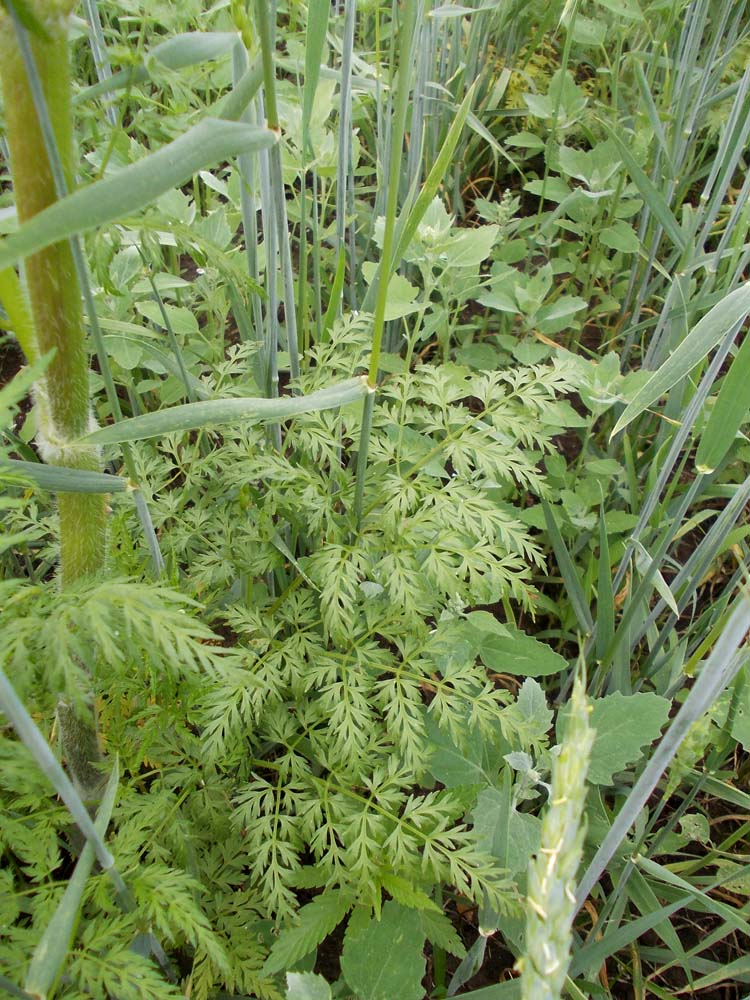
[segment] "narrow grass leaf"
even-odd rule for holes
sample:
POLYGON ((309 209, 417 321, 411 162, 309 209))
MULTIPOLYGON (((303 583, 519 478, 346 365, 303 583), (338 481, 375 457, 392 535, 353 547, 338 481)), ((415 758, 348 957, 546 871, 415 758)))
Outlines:
POLYGON ((114 869, 114 859, 104 843, 78 793, 42 735, 34 721, 16 694, 4 671, 0 667, 0 708, 10 721, 19 737, 67 807, 73 819, 87 840, 93 844, 97 859, 105 871, 112 873, 114 869))
POLYGON ((746 282, 723 298, 699 321, 665 362, 640 389, 626 407, 615 425, 611 436, 616 435, 682 379, 716 347, 732 328, 742 323, 750 310, 750 282, 746 282))
POLYGON ((614 594, 610 561, 609 544, 605 516, 605 506, 603 501, 600 508, 600 548, 598 564, 596 629, 596 642, 597 658, 602 659, 614 636, 614 594))
POLYGON ((691 894, 683 897, 646 915, 632 920, 612 931, 607 933, 600 939, 595 939, 575 952, 571 963, 570 972, 571 976, 578 975, 588 968, 600 968, 607 959, 650 931, 694 900, 695 896, 691 894))
POLYGON ((37 1000, 24 990, 14 984, 11 980, 7 979, 4 975, 0 974, 0 989, 12 997, 22 998, 22 1000, 37 1000))
POLYGON ((730 449, 740 427, 745 420, 750 403, 750 334, 746 333, 740 347, 722 384, 699 444, 695 460, 696 470, 704 475, 713 472, 722 461, 730 449))
MULTIPOLYGON (((73 940, 78 920, 82 897, 95 860, 94 849, 88 841, 83 849, 61 899, 33 954, 25 982, 25 989, 31 994, 44 1000, 53 989, 61 973, 73 940)), ((101 837, 105 835, 113 809, 119 781, 119 767, 115 760, 94 824, 101 837)))
POLYGON ((574 564, 565 544, 551 508, 546 501, 541 501, 548 531, 558 565, 580 628, 584 634, 591 635, 594 630, 593 620, 574 564))
POLYGON ((338 312, 341 301, 345 277, 346 251, 343 244, 339 249, 337 266, 329 300, 323 320, 321 335, 323 340, 327 340, 338 312))
POLYGON ((735 930, 746 936, 750 936, 750 924, 732 907, 712 897, 706 892, 694 886, 668 868, 643 855, 637 858, 637 864, 642 871, 665 884, 673 886, 683 892, 691 892, 696 900, 700 900, 708 911, 721 919, 735 930))
POLYGON ((46 464, 9 459, 0 459, 0 471, 4 470, 30 480, 43 489, 55 492, 88 493, 108 493, 123 492, 129 489, 128 480, 123 477, 69 468, 45 465, 46 464))
POLYGON ((581 907, 630 828, 636 820, 694 722, 701 717, 739 670, 744 661, 736 653, 744 639, 750 623, 750 604, 743 596, 735 605, 726 627, 683 704, 626 799, 606 836, 581 880, 576 903, 581 907))
POLYGON ((236 423, 243 420, 281 420, 301 414, 336 408, 362 398, 368 394, 366 378, 362 375, 304 396, 287 396, 274 398, 254 397, 219 399, 185 404, 121 421, 87 435, 83 440, 97 444, 112 444, 146 439, 176 432, 200 429, 209 426, 236 423))
POLYGON ((305 73, 303 93, 302 120, 302 129, 305 154, 311 158, 314 154, 310 142, 309 129, 320 72, 331 4, 328 0, 310 0, 308 7, 305 49, 305 73))
POLYGON ((661 193, 642 169, 627 144, 623 142, 617 132, 605 124, 605 128, 609 136, 615 143, 619 154, 645 202, 676 248, 682 253, 686 248, 686 238, 671 210, 661 193))
POLYGON ((201 169, 226 160, 235 155, 270 147, 277 141, 276 135, 269 129, 221 119, 205 118, 182 136, 157 151, 111 175, 75 191, 36 215, 0 243, 0 269, 8 267, 23 258, 53 244, 98 227, 138 211, 171 189, 182 185, 201 169))
POLYGON ((750 973, 750 955, 744 955, 697 980, 691 985, 695 992, 725 983, 734 984, 739 983, 739 977, 750 973))

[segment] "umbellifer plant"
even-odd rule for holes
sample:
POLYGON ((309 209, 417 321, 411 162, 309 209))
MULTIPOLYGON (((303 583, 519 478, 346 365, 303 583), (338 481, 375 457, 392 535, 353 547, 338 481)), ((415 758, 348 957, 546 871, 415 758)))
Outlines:
MULTIPOLYGON (((23 6, 23 19, 29 30, 25 31, 12 4, 0 13, 0 74, 4 99, 7 142, 10 152, 17 216, 21 224, 50 206, 64 191, 73 188, 75 179, 68 27, 73 0, 38 0, 23 6)), ((50 464, 91 472, 101 469, 97 447, 79 440, 91 429, 92 419, 89 392, 89 371, 81 292, 71 243, 66 240, 47 247, 27 257, 24 264, 25 292, 12 268, 0 273, 0 296, 29 362, 51 354, 46 373, 37 380, 34 391, 37 415, 37 443, 43 459, 50 464)), ((102 571, 105 559, 105 495, 100 493, 61 492, 58 496, 60 535, 60 578, 63 589, 102 571)), ((101 785, 101 773, 94 765, 101 759, 91 706, 73 705, 62 699, 57 706, 61 737, 75 783, 85 798, 95 798, 101 785)))

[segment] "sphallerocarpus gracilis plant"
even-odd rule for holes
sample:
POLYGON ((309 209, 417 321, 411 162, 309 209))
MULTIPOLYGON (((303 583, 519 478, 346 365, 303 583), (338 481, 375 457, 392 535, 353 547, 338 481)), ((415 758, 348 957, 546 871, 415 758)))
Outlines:
MULTIPOLYGON (((97 472, 101 464, 96 447, 78 441, 90 428, 89 374, 81 293, 70 243, 64 240, 28 256, 23 266, 32 323, 24 322, 24 295, 11 269, 3 271, 0 293, 28 360, 55 352, 45 375, 36 381, 35 392, 37 411, 37 443, 45 461, 57 465, 97 472)), ((20 224, 57 201, 56 182, 12 14, 2 9, 0 13, 0 77, 3 89, 6 137, 10 153, 16 209, 20 224)), ((75 179, 67 21, 74 6, 72 0, 48 0, 25 6, 34 15, 27 35, 66 187, 72 189, 75 179)), ((59 493, 62 587, 102 570, 105 550, 105 500, 103 494, 59 493)))
MULTIPOLYGON (((16 208, 20 225, 46 208, 75 183, 70 70, 67 27, 73 0, 48 0, 23 9, 31 30, 19 35, 16 11, 0 11, 0 67, 5 111, 6 137, 10 153, 16 208), (32 63, 36 79, 28 73, 32 63)), ((30 363, 42 356, 53 355, 44 375, 37 380, 34 390, 37 413, 37 443, 43 459, 50 464, 92 472, 101 468, 97 447, 78 441, 91 427, 88 360, 81 294, 71 243, 63 240, 30 255, 23 264, 28 300, 13 268, 1 271, 0 296, 30 363)), ((60 492, 58 498, 62 588, 102 571, 105 558, 105 497, 104 493, 60 492)), ((84 797, 97 797, 102 778, 94 765, 101 758, 92 709, 61 700, 58 706, 60 733, 74 780, 84 797)))

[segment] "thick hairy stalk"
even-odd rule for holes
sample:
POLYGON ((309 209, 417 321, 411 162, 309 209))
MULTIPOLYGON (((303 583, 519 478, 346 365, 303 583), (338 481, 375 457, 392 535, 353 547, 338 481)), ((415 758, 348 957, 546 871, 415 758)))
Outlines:
POLYGON ((570 962, 571 928, 576 909, 575 880, 581 858, 584 833, 583 813, 586 795, 585 783, 594 736, 588 721, 589 710, 582 681, 579 677, 574 685, 567 722, 559 754, 553 765, 550 798, 543 821, 540 850, 529 866, 528 883, 525 955, 519 964, 522 970, 522 1000, 559 1000, 570 962))
MULTIPOLYGON (((100 471, 98 449, 78 442, 91 428, 88 363, 80 288, 70 244, 63 241, 28 257, 23 264, 34 333, 25 335, 24 349, 29 357, 55 352, 43 378, 35 385, 38 447, 46 463, 88 471, 100 471)), ((12 12, 0 14, 0 72, 17 213, 20 225, 53 203, 57 196, 54 171, 49 159, 25 60, 19 43, 20 24, 12 12)), ((74 184, 73 132, 67 22, 73 7, 72 0, 38 0, 25 6, 36 22, 28 33, 40 91, 46 106, 67 188, 74 184)), ((101 494, 63 493, 58 495, 61 555, 61 583, 64 588, 103 569, 105 554, 105 497, 101 494)), ((96 798, 102 777, 93 765, 101 758, 93 715, 79 719, 63 704, 59 717, 61 737, 73 779, 83 797, 96 798)))
MULTIPOLYGON (((59 243, 29 257, 25 263, 25 274, 39 355, 56 352, 45 376, 36 387, 39 448, 45 460, 52 464, 98 472, 100 462, 95 448, 74 443, 90 429, 89 376, 81 298, 70 245, 59 243)), ((56 200, 55 184, 11 16, 0 15, 0 74, 4 97, 7 139, 10 152, 16 206, 20 224, 56 200)), ((40 0, 32 7, 46 35, 30 32, 32 49, 68 186, 73 184, 73 145, 67 29, 67 17, 73 5, 69 0, 40 0)), ((105 502, 102 495, 62 494, 58 497, 60 517, 61 566, 63 587, 102 568, 104 558, 105 502)))

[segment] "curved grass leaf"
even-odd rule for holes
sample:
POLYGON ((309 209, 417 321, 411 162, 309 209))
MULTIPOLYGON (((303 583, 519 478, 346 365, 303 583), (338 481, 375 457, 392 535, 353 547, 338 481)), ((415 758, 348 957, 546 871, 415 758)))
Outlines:
POLYGON ((235 423, 242 420, 282 420, 300 414, 336 408, 361 398, 368 393, 366 377, 360 376, 304 396, 287 396, 275 398, 253 397, 220 399, 190 403, 121 421, 87 435, 84 440, 97 444, 111 444, 145 439, 175 432, 201 429, 208 426, 235 423))
POLYGON ((118 883, 122 882, 114 866, 114 859, 104 843, 103 838, 96 828, 81 798, 34 721, 15 692, 4 671, 0 667, 0 708, 7 717, 21 740, 68 809, 74 821, 93 848, 101 867, 118 883))
POLYGON ((714 471, 727 454, 750 407, 750 379, 747 374, 750 370, 750 334, 745 334, 743 341, 722 384, 697 450, 695 461, 697 471, 702 474, 708 474, 714 471))
POLYGON ((701 673, 623 804, 612 825, 579 884, 576 904, 580 908, 610 861, 622 840, 636 820, 694 722, 704 714, 742 666, 743 660, 736 654, 750 625, 750 602, 743 596, 736 603, 729 619, 712 652, 704 664, 701 673))
POLYGON ((616 435, 683 378, 715 348, 733 327, 741 323, 750 311, 750 282, 746 282, 723 298, 697 323, 666 361, 641 388, 627 406, 614 427, 611 437, 616 435))
POLYGON ((166 192, 185 183, 199 170, 242 153, 247 153, 270 147, 277 141, 276 135, 267 128, 215 118, 205 118, 182 136, 146 157, 103 179, 79 189, 33 217, 0 243, 0 269, 16 263, 21 259, 46 247, 138 211, 166 192))
MULTIPOLYGON (((76 930, 83 893, 95 859, 92 843, 86 842, 62 897, 33 954, 25 982, 25 990, 33 996, 44 998, 50 994, 61 973, 76 930)), ((106 832, 114 805, 119 779, 119 768, 116 760, 93 825, 102 837, 106 832)))
POLYGON ((90 493, 108 493, 123 492, 129 489, 128 480, 123 477, 76 469, 60 467, 25 461, 6 459, 0 459, 0 471, 5 470, 31 481, 43 489, 55 492, 90 493))

